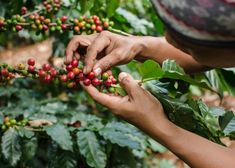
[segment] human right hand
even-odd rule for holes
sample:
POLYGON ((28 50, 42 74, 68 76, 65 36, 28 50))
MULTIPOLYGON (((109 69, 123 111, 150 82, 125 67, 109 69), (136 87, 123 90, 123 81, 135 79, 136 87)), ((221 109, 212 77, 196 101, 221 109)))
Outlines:
POLYGON ((84 73, 86 74, 92 71, 94 71, 97 76, 102 72, 116 65, 124 64, 130 62, 136 56, 141 53, 142 46, 139 37, 131 36, 123 36, 111 33, 107 31, 100 32, 102 33, 91 35, 82 35, 74 36, 68 45, 66 52, 66 58, 67 56, 66 62, 71 62, 73 56, 81 57, 80 56, 77 51, 81 47, 87 47, 87 51, 84 60, 85 65, 84 68, 84 73))

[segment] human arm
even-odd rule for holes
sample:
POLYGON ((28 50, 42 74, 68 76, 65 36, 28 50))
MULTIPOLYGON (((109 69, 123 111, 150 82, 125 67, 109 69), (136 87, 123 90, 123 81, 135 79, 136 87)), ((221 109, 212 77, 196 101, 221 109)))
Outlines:
POLYGON ((92 97, 98 102, 111 109, 114 114, 138 127, 157 141, 166 146, 170 150, 187 163, 190 167, 205 168, 211 168, 209 167, 218 168, 224 167, 229 168, 235 168, 235 152, 230 149, 214 143, 195 134, 189 132, 175 125, 169 121, 165 114, 162 106, 159 101, 148 92, 138 85, 138 83, 129 75, 125 73, 121 73, 119 76, 120 83, 126 91, 128 95, 124 97, 109 95, 99 92, 95 87, 91 86, 83 86, 92 97))

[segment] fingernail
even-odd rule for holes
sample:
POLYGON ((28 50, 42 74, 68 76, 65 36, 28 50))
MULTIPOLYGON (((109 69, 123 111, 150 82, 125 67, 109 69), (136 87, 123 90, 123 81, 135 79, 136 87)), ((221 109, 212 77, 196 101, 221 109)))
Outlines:
POLYGON ((99 67, 95 69, 94 72, 96 76, 100 75, 102 71, 100 67, 99 67))
POLYGON ((123 72, 122 71, 119 75, 119 81, 122 81, 127 75, 127 73, 123 72))

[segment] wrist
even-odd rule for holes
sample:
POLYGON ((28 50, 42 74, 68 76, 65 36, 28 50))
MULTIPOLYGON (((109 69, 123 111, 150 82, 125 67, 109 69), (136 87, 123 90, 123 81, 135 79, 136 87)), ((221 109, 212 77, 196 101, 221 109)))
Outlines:
POLYGON ((153 59, 158 53, 159 52, 162 41, 162 38, 146 36, 144 37, 139 37, 135 36, 133 40, 135 41, 135 45, 139 48, 139 52, 136 56, 135 58, 149 59, 153 59))

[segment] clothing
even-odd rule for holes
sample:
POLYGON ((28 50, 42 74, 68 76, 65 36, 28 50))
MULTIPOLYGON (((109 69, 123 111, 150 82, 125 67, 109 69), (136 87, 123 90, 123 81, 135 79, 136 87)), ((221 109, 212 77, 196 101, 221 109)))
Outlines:
POLYGON ((159 16, 165 24, 168 29, 178 36, 193 43, 212 46, 224 46, 235 47, 235 0, 151 0, 159 16))

